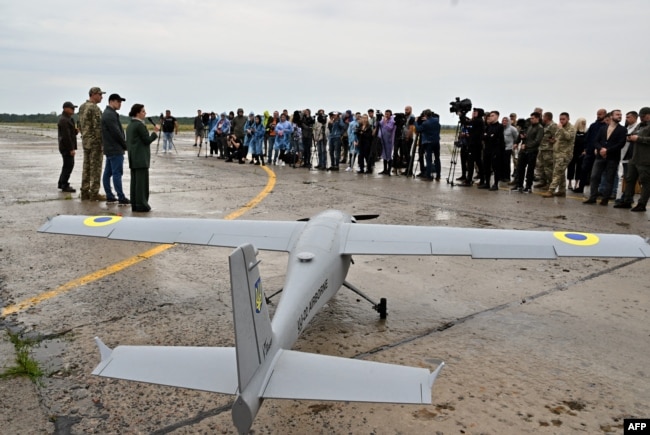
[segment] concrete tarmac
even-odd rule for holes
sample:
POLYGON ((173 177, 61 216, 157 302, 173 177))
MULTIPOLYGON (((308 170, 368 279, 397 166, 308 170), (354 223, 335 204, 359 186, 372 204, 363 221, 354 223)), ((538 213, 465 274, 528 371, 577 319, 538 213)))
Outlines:
MULTIPOLYGON (((253 426, 253 433, 400 434, 622 433, 624 417, 650 417, 650 345, 648 259, 474 260, 463 257, 358 256, 347 278, 373 298, 388 298, 389 317, 383 322, 367 302, 343 288, 316 318, 295 346, 301 351, 432 368, 442 360, 447 364, 433 387, 431 406, 266 400, 253 426)), ((0 370, 14 364, 15 352, 8 331, 40 340, 31 352, 46 374, 37 385, 24 378, 0 379, 0 428, 3 433, 233 434, 230 410, 233 397, 94 377, 90 374, 101 358, 92 338, 98 335, 110 348, 120 344, 192 346, 232 346, 234 341, 227 259, 231 249, 178 245, 129 266, 105 269, 157 247, 153 244, 40 234, 36 231, 48 217, 60 214, 133 214, 130 208, 80 200, 77 194, 62 194, 56 187, 61 162, 56 143, 56 130, 0 126, 0 235, 0 308, 0 370)), ((286 166, 270 166, 271 174, 254 165, 240 165, 197 154, 190 132, 176 138, 177 155, 153 154, 150 175, 152 213, 138 216, 224 218, 241 211, 240 220, 292 220, 308 217, 326 208, 337 208, 353 214, 381 214, 375 223, 481 228, 556 230, 650 235, 647 214, 582 203, 582 195, 545 199, 535 194, 512 193, 504 186, 497 192, 452 186, 448 182, 450 137, 443 144, 443 181, 431 183, 409 178, 307 171, 286 166), (273 190, 258 203, 241 210, 276 177, 273 190)), ((267 295, 282 286, 287 254, 261 252, 261 274, 267 295)), ((80 149, 71 182, 78 190, 81 181, 82 153, 80 149)), ((124 186, 129 187, 128 168, 125 164, 124 186)))

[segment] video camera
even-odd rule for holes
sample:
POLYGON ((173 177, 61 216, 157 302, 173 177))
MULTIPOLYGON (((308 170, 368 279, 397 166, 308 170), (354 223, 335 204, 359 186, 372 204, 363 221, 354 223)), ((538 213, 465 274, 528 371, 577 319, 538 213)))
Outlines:
POLYGON ((394 113, 393 116, 396 126, 397 129, 400 130, 406 125, 407 119, 405 113, 394 113))
POLYGON ((457 96, 454 101, 450 102, 450 113, 457 113, 466 114, 472 110, 472 103, 470 99, 466 98, 462 100, 457 96))

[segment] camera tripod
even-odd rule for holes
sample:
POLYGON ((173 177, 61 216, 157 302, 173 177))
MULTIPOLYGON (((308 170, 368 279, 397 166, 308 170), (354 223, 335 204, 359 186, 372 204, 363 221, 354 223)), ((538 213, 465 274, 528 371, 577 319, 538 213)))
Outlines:
POLYGON ((206 146, 205 149, 205 158, 209 157, 208 156, 207 151, 208 153, 209 141, 208 136, 209 132, 207 126, 205 126, 204 131, 203 137, 200 143, 199 144, 199 148, 197 153, 197 157, 200 157, 201 150, 203 143, 204 141, 206 146))
POLYGON ((416 177, 416 171, 418 168, 419 163, 419 159, 416 161, 415 159, 416 151, 418 151, 420 144, 420 134, 418 133, 413 141, 411 145, 410 154, 408 164, 404 175, 414 178, 416 177))
POLYGON ((453 143, 453 147, 450 162, 450 166, 448 176, 446 180, 448 185, 449 183, 453 188, 454 184, 455 171, 459 156, 460 156, 461 152, 462 145, 460 141, 461 123, 461 117, 457 124, 453 143))

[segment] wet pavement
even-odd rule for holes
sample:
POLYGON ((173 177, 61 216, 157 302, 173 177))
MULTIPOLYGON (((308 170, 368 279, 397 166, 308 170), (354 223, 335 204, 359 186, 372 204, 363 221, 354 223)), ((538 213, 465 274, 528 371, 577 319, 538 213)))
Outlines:
MULTIPOLYGON (((253 433, 495 433, 620 433, 625 416, 650 417, 650 345, 648 259, 475 260, 462 257, 414 257, 358 256, 347 278, 373 298, 388 298, 389 318, 382 322, 367 302, 343 288, 314 321, 294 347, 302 351, 433 368, 441 361, 447 362, 433 389, 431 406, 266 400, 253 426, 253 433)), ((55 289, 57 295, 0 318, 0 366, 12 365, 14 356, 7 330, 41 340, 32 353, 46 373, 39 386, 24 378, 0 379, 0 426, 9 433, 233 433, 229 408, 233 397, 94 377, 89 375, 100 359, 92 338, 99 335, 110 348, 120 344, 231 346, 234 342, 228 270, 229 249, 178 245, 132 266, 83 284, 67 284, 157 247, 153 244, 40 234, 36 232, 48 216, 60 214, 132 214, 129 208, 84 201, 55 189, 61 163, 54 130, 0 126, 0 158, 4 163, 0 176, 0 307, 10 307, 55 289)), ((626 233, 649 237, 648 214, 581 204, 581 195, 549 199, 502 190, 494 192, 448 185, 450 137, 443 144, 443 181, 431 183, 409 178, 308 171, 287 166, 271 166, 276 182, 271 192, 238 219, 293 220, 308 217, 329 207, 355 214, 380 214, 375 223, 391 224, 626 233)), ((190 132, 176 139, 178 154, 152 156, 150 216, 224 218, 238 211, 264 190, 271 176, 261 168, 197 156, 190 132)), ((282 286, 287 254, 260 252, 260 271, 268 294, 282 286)), ((77 157, 71 183, 77 190, 81 181, 82 152, 77 157)), ((127 168, 123 184, 130 186, 127 168)))

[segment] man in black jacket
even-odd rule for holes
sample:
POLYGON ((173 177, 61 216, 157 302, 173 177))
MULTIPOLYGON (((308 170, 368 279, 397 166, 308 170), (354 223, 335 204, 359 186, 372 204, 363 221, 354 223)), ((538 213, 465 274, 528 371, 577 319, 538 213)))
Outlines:
POLYGON ((69 179, 74 166, 74 158, 76 153, 77 145, 76 135, 79 133, 75 126, 72 116, 77 106, 70 102, 63 103, 63 110, 58 122, 58 138, 59 150, 62 156, 63 164, 58 183, 58 188, 65 192, 73 193, 77 191, 71 187, 69 183, 69 179))
POLYGON ((117 94, 110 94, 108 104, 102 115, 101 128, 104 154, 106 157, 106 162, 102 180, 106 196, 107 205, 117 203, 121 206, 131 205, 130 201, 125 195, 123 191, 122 182, 124 155, 127 148, 125 138, 124 131, 119 119, 119 115, 117 112, 121 107, 122 102, 126 100, 117 94), (117 194, 117 199, 111 190, 111 177, 117 194))
POLYGON ((498 183, 501 170, 500 169, 503 154, 505 150, 504 130, 503 126, 499 121, 500 113, 497 111, 490 111, 488 118, 488 123, 485 129, 484 137, 483 168, 484 184, 479 184, 478 188, 488 189, 494 191, 498 190, 498 183), (494 174, 494 184, 490 186, 491 175, 494 174))
POLYGON ((467 167, 467 179, 459 186, 472 186, 473 180, 474 166, 477 166, 480 184, 484 184, 483 163, 482 157, 483 149, 483 136, 485 131, 484 116, 484 110, 480 108, 474 108, 471 120, 464 117, 461 118, 461 123, 468 128, 468 144, 467 167))
POLYGON ((613 110, 610 114, 611 121, 607 127, 599 130, 596 142, 595 159, 591 174, 590 189, 590 197, 582 203, 587 204, 595 204, 597 199, 599 188, 599 184, 603 173, 605 173, 605 184, 603 190, 603 197, 599 203, 605 207, 608 203, 621 156, 621 150, 625 144, 627 135, 627 129, 619 124, 622 118, 622 112, 619 110, 613 110))

